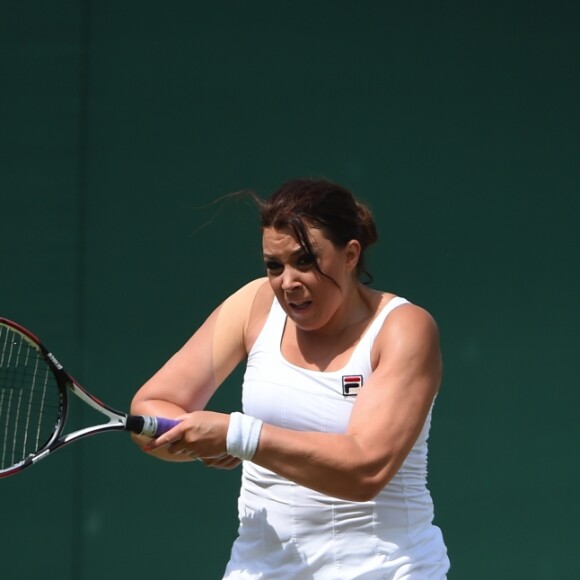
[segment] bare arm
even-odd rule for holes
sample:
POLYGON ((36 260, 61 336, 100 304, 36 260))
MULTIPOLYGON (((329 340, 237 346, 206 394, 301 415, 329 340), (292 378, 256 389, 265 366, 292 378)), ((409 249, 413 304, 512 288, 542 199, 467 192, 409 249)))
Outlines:
MULTIPOLYGON (((179 418, 186 414, 204 408, 217 388, 246 356, 246 334, 252 302, 258 288, 264 284, 263 280, 256 280, 245 286, 221 304, 178 352, 174 354, 160 370, 144 384, 134 396, 131 407, 131 413, 179 418)), ((188 456, 171 454, 161 448, 154 454, 160 458, 173 461, 188 460, 188 456)), ((149 439, 142 437, 133 437, 142 448, 149 444, 149 439)))

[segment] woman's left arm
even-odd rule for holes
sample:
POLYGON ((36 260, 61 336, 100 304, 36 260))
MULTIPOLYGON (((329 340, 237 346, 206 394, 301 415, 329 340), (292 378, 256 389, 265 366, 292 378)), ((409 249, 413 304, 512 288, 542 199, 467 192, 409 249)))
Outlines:
POLYGON ((399 307, 390 314, 375 342, 376 367, 371 376, 359 393, 345 434, 301 433, 269 425, 263 426, 258 450, 252 461, 300 484, 329 495, 357 501, 370 500, 391 480, 409 453, 422 429, 440 384, 442 369, 438 329, 432 317, 424 310, 414 305, 405 305, 399 307))

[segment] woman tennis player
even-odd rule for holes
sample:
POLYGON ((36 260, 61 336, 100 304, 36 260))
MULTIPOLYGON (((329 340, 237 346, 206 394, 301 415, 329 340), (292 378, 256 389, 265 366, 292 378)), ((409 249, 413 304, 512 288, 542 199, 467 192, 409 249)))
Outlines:
POLYGON ((136 439, 147 452, 168 461, 200 460, 215 468, 232 468, 243 462, 239 509, 239 530, 223 578, 234 579, 379 579, 420 580, 445 578, 450 564, 440 529, 433 524, 433 503, 426 484, 428 434, 433 403, 440 384, 442 368, 437 327, 429 313, 395 294, 371 289, 360 280, 366 275, 365 250, 378 239, 372 213, 344 187, 324 180, 304 179, 287 182, 265 201, 256 197, 261 216, 263 252, 267 277, 252 281, 223 302, 180 350, 136 393, 131 412, 179 418, 181 423, 155 440, 136 439), (222 414, 203 410, 215 390, 242 360, 246 365, 242 391, 243 413, 222 414))

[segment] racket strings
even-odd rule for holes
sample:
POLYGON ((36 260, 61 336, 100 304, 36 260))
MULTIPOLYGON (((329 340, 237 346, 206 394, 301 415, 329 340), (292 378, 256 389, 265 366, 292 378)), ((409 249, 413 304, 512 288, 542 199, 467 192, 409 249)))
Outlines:
POLYGON ((1 324, 0 329, 0 469, 5 469, 18 463, 30 455, 38 451, 51 436, 54 431, 56 421, 59 415, 59 390, 56 378, 43 358, 36 345, 12 328, 1 324))

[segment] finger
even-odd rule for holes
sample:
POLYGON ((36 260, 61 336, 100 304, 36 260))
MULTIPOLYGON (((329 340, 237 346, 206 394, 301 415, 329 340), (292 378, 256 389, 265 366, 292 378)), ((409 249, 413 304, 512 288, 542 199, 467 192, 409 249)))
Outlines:
POLYGON ((180 441, 182 436, 182 428, 181 423, 172 428, 155 439, 151 439, 145 447, 144 445, 144 450, 151 451, 167 447, 180 441))

